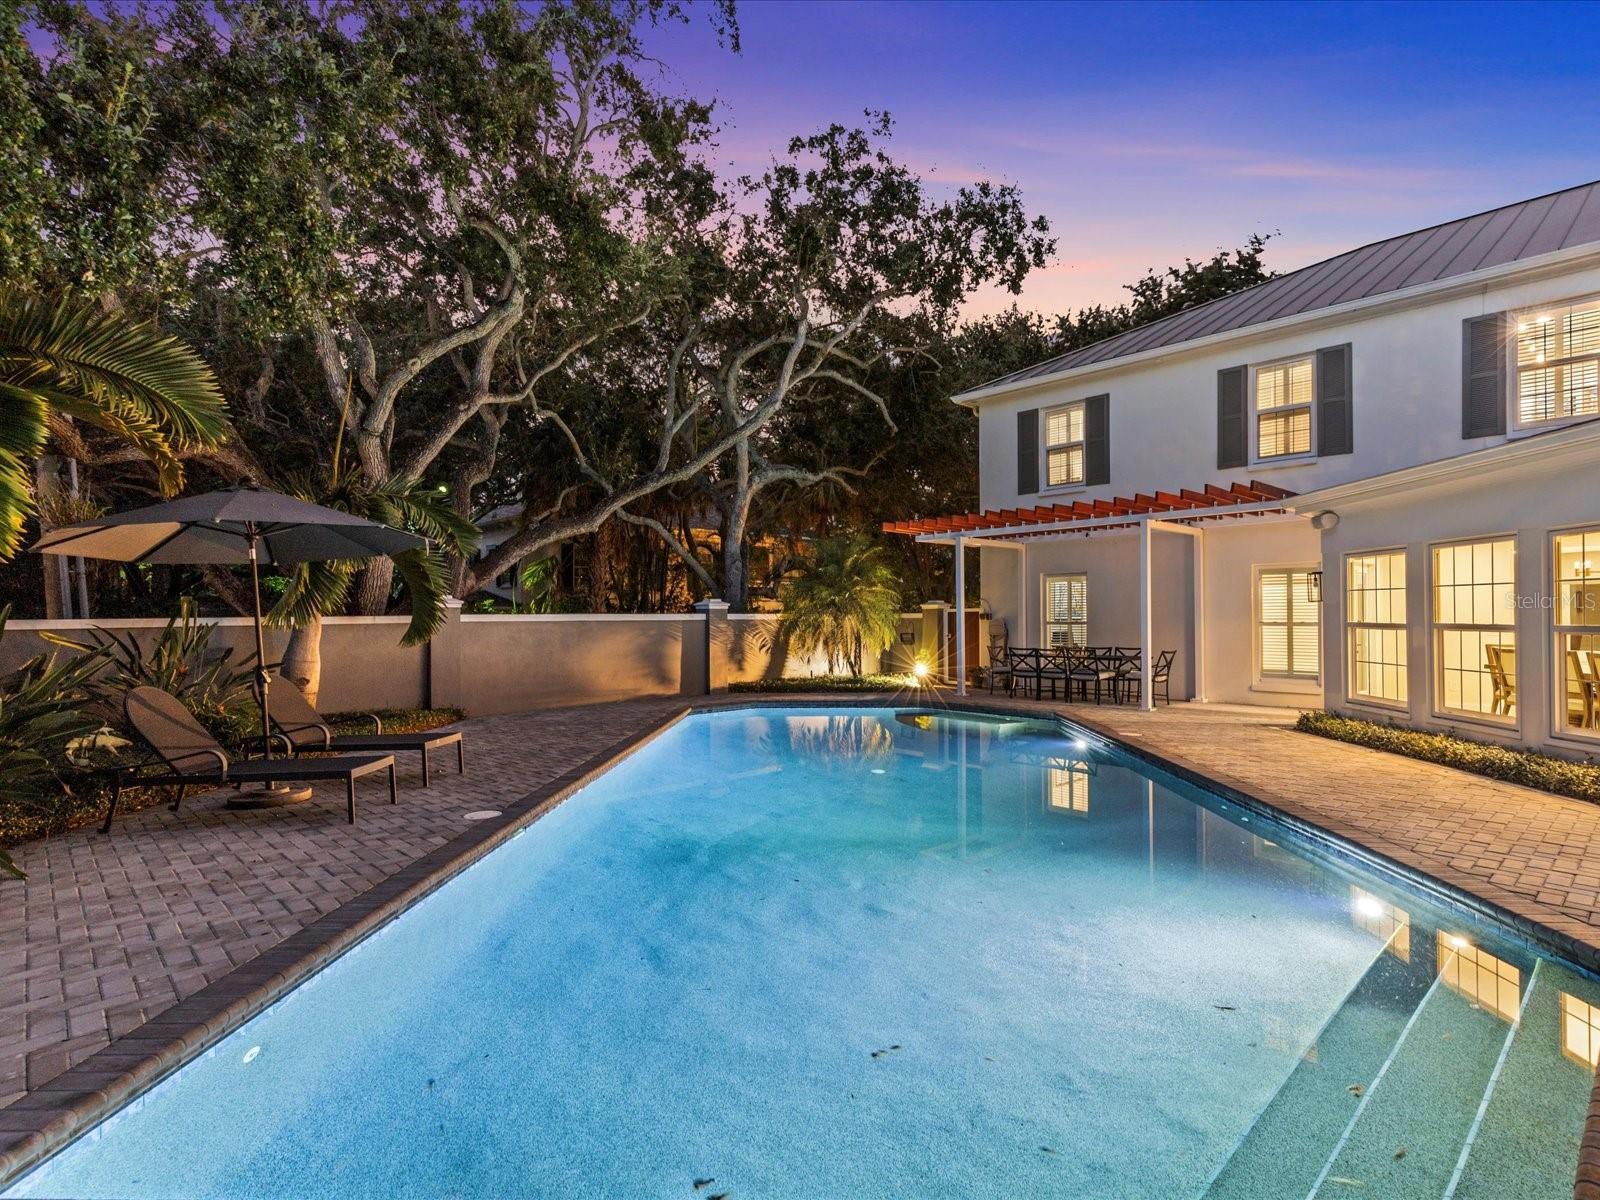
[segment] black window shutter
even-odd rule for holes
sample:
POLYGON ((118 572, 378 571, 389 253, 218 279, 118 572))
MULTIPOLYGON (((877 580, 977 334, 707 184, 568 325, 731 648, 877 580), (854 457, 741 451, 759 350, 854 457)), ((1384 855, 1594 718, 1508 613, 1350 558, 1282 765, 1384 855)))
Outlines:
POLYGON ((1109 395, 1103 394, 1087 398, 1084 402, 1085 410, 1085 486, 1109 484, 1110 470, 1109 431, 1109 395))
POLYGON ((1246 367, 1239 366, 1220 370, 1217 376, 1218 412, 1217 466, 1220 470, 1246 466, 1248 460, 1248 429, 1246 417, 1246 367))
POLYGON ((1031 409, 1017 413, 1017 491, 1019 495, 1036 494, 1039 490, 1039 409, 1031 409))
POLYGON ((1318 428, 1317 453, 1321 456, 1349 454, 1353 452, 1352 346, 1348 344, 1319 350, 1316 356, 1316 387, 1318 428))
POLYGON ((1499 313, 1468 319, 1464 322, 1462 432, 1463 439, 1502 435, 1506 432, 1507 386, 1506 373, 1507 313, 1499 313))

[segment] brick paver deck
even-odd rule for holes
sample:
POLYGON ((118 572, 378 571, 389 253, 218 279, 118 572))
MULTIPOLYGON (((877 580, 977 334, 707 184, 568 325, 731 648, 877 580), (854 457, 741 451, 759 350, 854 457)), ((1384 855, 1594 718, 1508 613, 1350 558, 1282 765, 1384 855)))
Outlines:
MULTIPOLYGON (((400 804, 385 805, 382 785, 368 780, 358 792, 359 824, 347 826, 336 788, 297 808, 240 813, 222 810, 217 796, 197 798, 175 816, 162 807, 129 816, 109 837, 87 830, 19 848, 27 882, 0 882, 0 1131, 12 1127, 4 1110, 73 1065, 461 835, 469 810, 505 807, 624 740, 641 736, 686 707, 681 699, 652 699, 467 721, 469 771, 463 778, 441 764, 432 789, 422 791, 415 761, 402 761, 400 804)), ((1194 769, 1589 947, 1600 946, 1600 808, 1294 732, 1291 712, 1180 704, 1151 714, 1115 707, 1025 705, 1055 709, 1194 769)))

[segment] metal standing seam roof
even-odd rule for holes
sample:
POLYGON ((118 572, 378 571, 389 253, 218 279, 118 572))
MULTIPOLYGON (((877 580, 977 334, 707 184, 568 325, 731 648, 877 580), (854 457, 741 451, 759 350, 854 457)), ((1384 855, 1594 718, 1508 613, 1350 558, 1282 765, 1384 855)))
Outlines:
POLYGON ((1600 241, 1600 180, 1366 245, 1271 279, 1239 293, 1219 298, 995 379, 972 392, 1050 377, 1076 368, 1367 298, 1600 241))
MULTIPOLYGON (((1039 526, 1059 527, 1063 522, 1168 514, 1167 520, 1191 521, 1260 514, 1257 509, 1241 513, 1240 508, 1294 498, 1294 492, 1252 479, 1248 484, 1237 482, 1224 486, 1209 483, 1202 489, 1156 490, 1152 495, 1140 492, 1133 496, 1014 509, 997 510, 882 523, 882 532, 906 536, 1002 531, 1005 538, 1034 536, 1039 526)), ((1274 507, 1269 513, 1281 513, 1286 510, 1274 507)), ((1100 529, 1123 528, 1115 523, 1100 529)))

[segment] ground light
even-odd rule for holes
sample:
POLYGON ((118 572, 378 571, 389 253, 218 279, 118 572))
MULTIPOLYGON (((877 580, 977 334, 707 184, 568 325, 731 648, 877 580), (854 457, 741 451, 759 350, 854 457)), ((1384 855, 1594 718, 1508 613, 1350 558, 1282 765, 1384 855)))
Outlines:
POLYGON ((914 683, 919 686, 925 682, 929 674, 929 667, 925 662, 919 661, 913 664, 912 673, 914 683))

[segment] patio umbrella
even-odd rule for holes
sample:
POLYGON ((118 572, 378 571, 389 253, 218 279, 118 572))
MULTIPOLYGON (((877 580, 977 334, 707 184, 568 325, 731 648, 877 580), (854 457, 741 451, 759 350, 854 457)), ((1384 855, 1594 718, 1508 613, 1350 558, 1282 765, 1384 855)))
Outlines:
POLYGON ((397 554, 427 545, 424 538, 338 510, 313 504, 282 494, 246 486, 187 497, 52 530, 31 548, 34 552, 157 564, 250 565, 263 752, 271 758, 269 675, 265 652, 259 572, 260 565, 287 566, 311 561, 360 559, 397 554))

